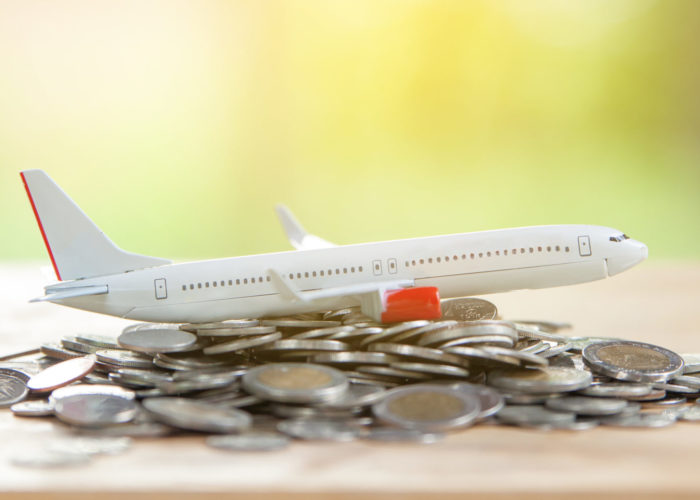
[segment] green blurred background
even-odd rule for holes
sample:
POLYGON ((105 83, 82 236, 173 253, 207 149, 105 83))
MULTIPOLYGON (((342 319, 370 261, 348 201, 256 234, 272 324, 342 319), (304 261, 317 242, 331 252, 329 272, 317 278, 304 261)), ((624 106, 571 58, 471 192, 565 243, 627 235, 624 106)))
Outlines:
POLYGON ((17 172, 30 168, 44 168, 120 247, 136 252, 180 259, 218 257, 288 249, 272 209, 276 201, 286 203, 309 230, 338 244, 538 224, 587 223, 615 227, 648 244, 651 258, 700 258, 700 96, 700 2, 696 0, 346 1, 34 1, 0 2, 0 259, 47 257, 17 172))

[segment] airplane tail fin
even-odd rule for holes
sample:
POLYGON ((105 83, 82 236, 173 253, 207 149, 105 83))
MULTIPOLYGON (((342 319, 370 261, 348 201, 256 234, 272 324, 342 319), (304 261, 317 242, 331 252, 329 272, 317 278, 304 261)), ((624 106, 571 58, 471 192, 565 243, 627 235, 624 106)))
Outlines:
POLYGON ((124 251, 115 245, 73 201, 44 171, 36 169, 24 171, 20 173, 55 272, 59 281, 120 273, 137 269, 168 264, 170 260, 140 255, 124 251))

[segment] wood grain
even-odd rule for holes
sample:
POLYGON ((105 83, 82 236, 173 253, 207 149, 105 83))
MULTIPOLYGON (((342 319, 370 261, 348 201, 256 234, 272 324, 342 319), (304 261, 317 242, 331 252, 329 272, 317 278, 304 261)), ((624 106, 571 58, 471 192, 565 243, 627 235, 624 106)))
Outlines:
MULTIPOLYGON (((362 442, 346 443, 296 443, 288 449, 273 453, 229 453, 205 447, 202 436, 137 441, 129 453, 112 457, 100 457, 87 467, 46 470, 21 469, 10 465, 7 458, 18 448, 33 446, 65 434, 66 430, 52 421, 15 418, 6 410, 0 410, 0 495, 30 498, 175 498, 336 498, 502 498, 513 495, 528 498, 589 498, 592 494, 612 498, 700 497, 696 470, 700 461, 700 424, 680 423, 668 429, 646 430, 600 428, 584 432, 547 432, 483 425, 451 434, 445 441, 432 445, 398 445, 362 442)), ((531 318, 573 322, 572 335, 609 335, 655 343, 679 352, 700 352, 700 263, 660 263, 650 262, 612 279, 560 289, 525 291, 490 296, 506 319, 531 318)), ((0 356, 81 331, 115 335, 129 322, 47 304, 27 304, 27 300, 42 293, 43 282, 34 265, 0 265, 0 356)))

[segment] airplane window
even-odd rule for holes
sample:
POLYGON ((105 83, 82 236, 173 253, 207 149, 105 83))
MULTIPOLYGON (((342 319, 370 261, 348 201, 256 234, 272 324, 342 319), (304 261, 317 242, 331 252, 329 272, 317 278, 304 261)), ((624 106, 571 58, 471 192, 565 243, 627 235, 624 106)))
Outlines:
POLYGON ((498 250, 496 250, 495 253, 496 256, 500 256, 500 251, 498 250))
POLYGON ((483 258, 483 253, 481 252, 478 254, 479 258, 483 258))
POLYGON ((470 258, 473 259, 475 258, 475 254, 474 253, 470 253, 470 258))
POLYGON ((266 279, 269 283, 271 281, 271 277, 269 276, 268 275, 266 279))
POLYGON ((570 250, 571 249, 567 246, 566 248, 565 246, 565 252, 569 252, 570 250))
POLYGON ((461 258, 463 259, 461 260, 465 260, 466 258, 466 254, 462 254, 461 258))
POLYGON ((504 249, 504 255, 508 255, 508 250, 506 249, 504 249))
POLYGON ((407 260, 405 263, 405 267, 409 267, 409 263, 407 260))
POLYGON ((424 259, 421 259, 419 260, 420 264, 424 264, 424 259))
POLYGON ((324 276, 324 270, 321 270, 320 272, 320 276, 324 276))
POLYGON ((347 268, 343 268, 343 273, 346 274, 347 274, 348 271, 347 268))
POLYGON ((540 246, 537 247, 538 251, 538 252, 542 252, 542 247, 540 246))
POLYGON ((217 282, 215 281, 213 281, 212 284, 213 287, 216 287, 217 286, 217 282))
POLYGON ((309 273, 307 272, 305 272, 304 275, 305 278, 309 278, 309 273))
POLYGON ((233 280, 228 280, 228 285, 231 286, 233 285, 233 280))
POLYGON ((252 279, 251 277, 251 283, 255 283, 256 280, 254 276, 252 279))
POLYGON ((197 286, 200 290, 202 287, 202 283, 198 283, 197 286))
POLYGON ((261 275, 258 279, 258 282, 261 283, 263 282, 263 278, 261 275))
POLYGON ((513 248, 515 249, 512 249, 512 253, 515 254, 517 254, 517 249, 513 248))
POLYGON ((316 271, 313 271, 312 274, 313 277, 316 277, 317 275, 316 271))
MULTIPOLYGON (((332 269, 329 269, 327 273, 328 275, 332 275, 332 269)), ((361 272, 361 267, 360 270, 361 272)))
POLYGON ((432 263, 433 259, 432 258, 428 258, 428 263, 432 263))
POLYGON ((190 284, 189 286, 191 291, 192 290, 194 289, 194 284, 190 284))
POLYGON ((630 237, 625 234, 622 235, 622 236, 626 241, 626 239, 630 239, 630 237))
POLYGON ((292 273, 289 274, 289 279, 292 280, 290 279, 294 279, 294 274, 292 273))
POLYGON ((487 257, 491 257, 491 253, 489 250, 487 253, 487 257))
POLYGON ((361 266, 359 266, 358 271, 361 272, 363 271, 363 267, 361 266))
POLYGON ((182 285, 182 290, 185 291, 186 291, 187 288, 186 285, 182 285))
POLYGON ((557 252, 560 251, 560 247, 558 244, 555 248, 555 249, 557 252))
POLYGON ((446 262, 449 261, 449 256, 446 256, 445 259, 446 262))
POLYGON ((439 264, 441 261, 441 257, 437 257, 436 260, 439 264))
POLYGON ((301 279, 302 276, 301 273, 297 273, 297 278, 300 279, 301 279))
POLYGON ((456 255, 454 255, 453 258, 453 260, 458 260, 458 256, 456 255))
POLYGON ((414 259, 412 262, 413 267, 414 266, 416 265, 416 261, 414 259))
POLYGON ((236 279, 236 285, 240 285, 240 279, 236 279))
MULTIPOLYGON (((355 273, 355 267, 351 267, 351 273, 355 273)), ((391 266, 392 268, 395 267, 395 264, 392 262, 391 266)))
POLYGON ((529 250, 530 253, 533 253, 534 251, 533 247, 530 247, 529 250))
POLYGON ((209 282, 205 282, 205 286, 207 289, 210 285, 210 284, 209 282))
POLYGON ((521 248, 520 251, 521 254, 524 254, 525 252, 525 248, 521 248))
POLYGON ((547 246, 546 248, 548 252, 551 252, 551 246, 547 246))
POLYGON ((248 284, 248 279, 246 278, 244 279, 243 280, 243 284, 248 284))

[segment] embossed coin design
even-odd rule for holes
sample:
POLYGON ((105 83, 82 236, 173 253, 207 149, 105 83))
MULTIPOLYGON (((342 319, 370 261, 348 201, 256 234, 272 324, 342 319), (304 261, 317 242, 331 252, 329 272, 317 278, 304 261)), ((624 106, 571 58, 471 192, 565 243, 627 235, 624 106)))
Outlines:
POLYGON ((642 382, 664 382, 683 372, 684 360, 677 354, 665 348, 650 344, 630 341, 612 341, 590 344, 583 349, 583 358, 585 362, 592 370, 619 380, 642 382))

